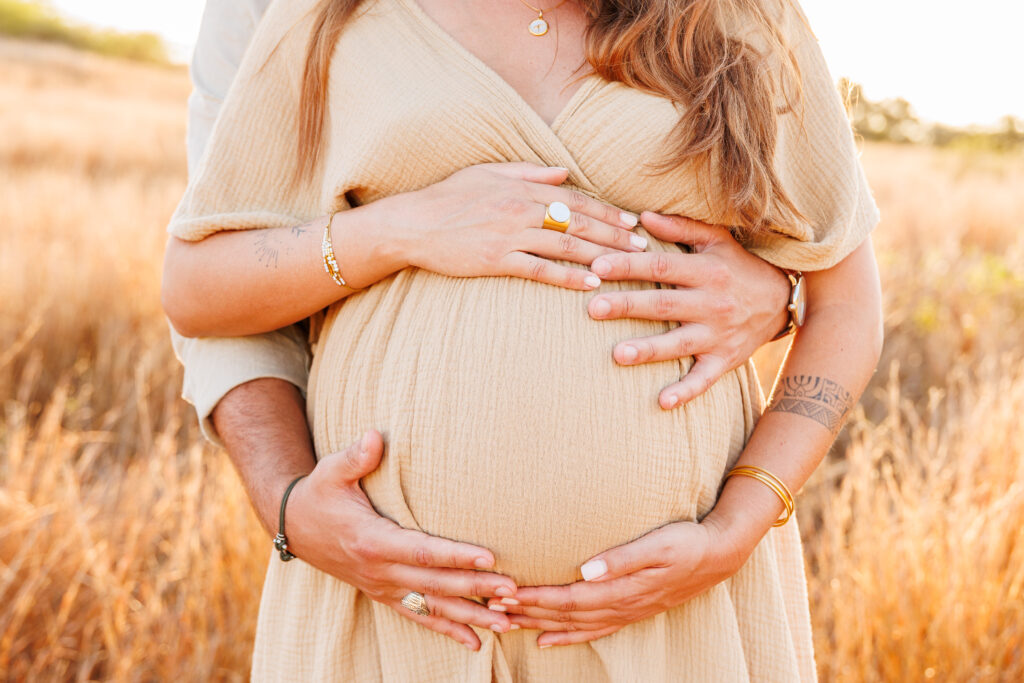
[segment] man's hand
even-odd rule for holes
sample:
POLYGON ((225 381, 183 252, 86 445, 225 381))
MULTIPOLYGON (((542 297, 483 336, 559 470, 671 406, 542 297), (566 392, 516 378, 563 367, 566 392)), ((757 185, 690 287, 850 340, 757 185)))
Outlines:
POLYGON ((494 555, 484 548, 445 539, 401 527, 375 511, 358 481, 378 467, 384 451, 381 435, 372 430, 344 451, 322 457, 310 475, 298 482, 288 502, 286 524, 289 548, 298 558, 350 584, 373 599, 394 608, 401 615, 477 650, 481 643, 467 623, 499 632, 508 632, 512 624, 507 617, 463 596, 512 597, 518 588, 511 578, 482 570, 494 566, 494 555), (420 616, 401 605, 401 600, 410 590, 424 593, 431 616, 420 616))
POLYGON ((642 226, 662 241, 690 244, 693 254, 644 252, 603 255, 594 260, 590 269, 604 280, 645 280, 665 284, 670 288, 601 294, 592 298, 587 308, 594 319, 636 318, 680 322, 680 326, 660 335, 620 342, 613 350, 613 358, 620 364, 629 365, 694 356, 696 361, 684 379, 661 390, 658 403, 667 410, 701 395, 725 373, 739 366, 785 327, 790 286, 785 273, 744 249, 726 229, 678 216, 665 216, 648 211, 641 213, 642 226))
POLYGON ((227 393, 216 406, 211 416, 264 527, 272 537, 277 531, 280 504, 285 488, 298 474, 310 473, 294 489, 287 504, 286 531, 290 548, 298 558, 353 585, 378 600, 397 608, 401 615, 447 635, 473 649, 481 647, 479 639, 467 623, 504 632, 512 626, 508 619, 460 596, 512 595, 517 588, 510 578, 473 569, 493 567, 494 557, 488 550, 401 528, 375 512, 359 485, 359 479, 375 469, 381 460, 383 445, 379 434, 371 431, 364 451, 359 445, 315 461, 305 413, 305 402, 296 386, 277 378, 261 378, 239 385, 227 393), (412 590, 423 592, 433 615, 422 618, 397 603, 412 590))

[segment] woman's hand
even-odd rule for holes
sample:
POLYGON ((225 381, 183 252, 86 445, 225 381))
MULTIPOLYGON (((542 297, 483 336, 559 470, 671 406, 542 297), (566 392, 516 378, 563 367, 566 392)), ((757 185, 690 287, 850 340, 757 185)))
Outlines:
POLYGON ((599 258, 590 267, 600 278, 608 280, 644 280, 672 285, 668 288, 598 294, 589 301, 588 311, 594 319, 636 318, 680 322, 680 326, 660 335, 620 342, 613 350, 613 358, 620 364, 629 365, 694 356, 696 361, 684 379, 663 389, 658 399, 662 408, 670 409, 698 397, 727 372, 742 364, 786 326, 790 285, 784 272, 744 249, 725 228, 713 226, 679 216, 665 216, 651 212, 640 214, 644 228, 661 240, 692 245, 694 254, 656 253, 606 255, 599 258))
POLYGON ((597 256, 624 251, 643 251, 647 240, 628 231, 638 223, 636 217, 575 191, 558 186, 567 178, 567 169, 521 162, 479 164, 459 170, 446 179, 420 190, 393 196, 395 215, 388 221, 404 251, 409 265, 452 276, 515 276, 574 289, 592 290, 601 282, 589 271, 552 262, 555 258, 589 266, 597 256), (541 228, 548 204, 561 201, 571 209, 572 217, 567 233, 541 228))
POLYGON ((734 574, 746 560, 754 546, 741 548, 727 541, 716 527, 702 523, 676 522, 659 528, 634 541, 597 555, 582 566, 581 571, 586 580, 563 586, 520 587, 514 599, 491 598, 488 604, 491 609, 506 613, 513 623, 521 627, 545 631, 537 639, 538 646, 566 645, 594 640, 612 634, 625 626, 680 605, 734 574))
POLYGON ((298 558, 354 586, 374 600, 394 608, 402 616, 448 636, 474 650, 480 647, 479 639, 467 623, 504 633, 512 628, 509 618, 463 596, 513 596, 518 588, 511 578, 482 570, 494 566, 494 555, 486 549, 402 528, 374 510, 358 481, 378 467, 383 453, 383 442, 379 432, 369 431, 360 443, 320 459, 311 474, 297 484, 288 501, 286 524, 289 548, 298 558), (401 598, 411 591, 423 592, 432 615, 420 616, 401 605, 401 598))

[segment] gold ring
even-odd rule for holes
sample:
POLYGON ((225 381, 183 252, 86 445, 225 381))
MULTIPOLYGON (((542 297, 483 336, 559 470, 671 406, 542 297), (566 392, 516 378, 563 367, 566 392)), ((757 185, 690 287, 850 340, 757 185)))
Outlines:
POLYGON ((556 201, 548 205, 542 226, 544 228, 554 230, 562 233, 566 232, 570 224, 571 212, 567 205, 561 202, 556 201))
POLYGON ((402 605, 411 611, 421 616, 430 616, 431 612, 426 603, 425 596, 421 593, 415 591, 411 591, 400 600, 402 605))

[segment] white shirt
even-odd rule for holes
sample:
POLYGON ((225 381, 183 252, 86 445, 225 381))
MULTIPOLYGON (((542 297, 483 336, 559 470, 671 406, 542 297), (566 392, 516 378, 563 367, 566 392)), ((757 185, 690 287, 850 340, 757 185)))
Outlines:
MULTIPOLYGON (((305 394, 309 371, 310 355, 306 334, 300 327, 294 325, 270 333, 237 338, 184 338, 171 328, 172 343, 179 359, 184 365, 183 397, 195 406, 203 434, 215 444, 221 444, 209 416, 217 404, 231 389, 254 379, 272 377, 291 381, 305 394)), ((198 164, 223 102, 258 24, 271 0, 207 0, 193 56, 191 71, 193 90, 188 103, 188 167, 190 176, 198 164)))

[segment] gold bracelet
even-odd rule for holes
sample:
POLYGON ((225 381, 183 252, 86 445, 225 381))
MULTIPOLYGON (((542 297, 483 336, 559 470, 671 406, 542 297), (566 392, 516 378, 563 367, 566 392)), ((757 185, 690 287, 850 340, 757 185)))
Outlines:
POLYGON ((782 501, 785 508, 783 515, 772 524, 776 527, 784 525, 792 515, 795 509, 794 498, 785 483, 763 468, 747 465, 745 466, 736 466, 726 474, 725 480, 735 475, 751 477, 760 481, 770 488, 782 501))
POLYGON ((322 253, 325 271, 329 274, 337 285, 344 287, 349 287, 341 275, 333 249, 330 233, 330 229, 334 216, 339 212, 335 211, 330 214, 322 240, 322 253))

